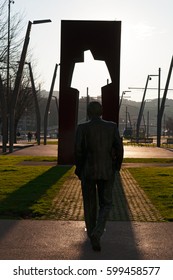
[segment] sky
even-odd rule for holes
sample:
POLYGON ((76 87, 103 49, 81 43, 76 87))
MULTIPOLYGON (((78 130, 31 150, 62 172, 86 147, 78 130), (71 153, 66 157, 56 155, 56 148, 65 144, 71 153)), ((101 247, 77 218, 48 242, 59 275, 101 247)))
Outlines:
MULTIPOLYGON (((20 13, 23 15, 23 21, 24 27, 22 35, 24 36, 26 31, 28 21, 43 19, 52 19, 51 23, 39 25, 32 25, 29 47, 31 49, 34 68, 35 75, 39 77, 42 89, 49 91, 50 89, 54 68, 56 63, 60 63, 60 50, 61 20, 108 20, 112 21, 116 20, 121 21, 121 36, 120 97, 123 91, 132 90, 123 96, 136 101, 141 101, 144 89, 133 89, 136 88, 144 88, 148 75, 158 75, 158 69, 161 68, 161 88, 165 87, 166 81, 171 60, 173 53, 173 18, 172 14, 173 8, 173 1, 171 0, 82 0, 15 0, 15 4, 11 4, 11 14, 20 13)), ((85 54, 85 63, 77 63, 73 74, 72 87, 77 88, 80 92, 80 96, 86 96, 86 90, 88 86, 90 96, 97 96, 101 94, 101 87, 104 86, 109 78, 109 74, 104 61, 98 61, 94 60, 89 50, 85 54)), ((148 90, 146 94, 146 100, 157 98, 157 90, 148 90)), ((158 84, 158 77, 154 76, 147 86, 157 88, 158 84)), ((54 90, 59 90, 59 67, 54 90)), ((173 91, 169 90, 167 98, 173 98, 173 91)), ((173 88, 173 75, 170 82, 170 89, 173 88)), ((162 97, 163 91, 160 92, 162 97)))

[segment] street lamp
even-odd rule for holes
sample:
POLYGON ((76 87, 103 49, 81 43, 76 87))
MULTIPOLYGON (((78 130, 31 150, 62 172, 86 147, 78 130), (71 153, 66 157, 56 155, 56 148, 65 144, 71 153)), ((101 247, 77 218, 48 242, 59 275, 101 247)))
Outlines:
POLYGON ((17 74, 15 84, 13 95, 13 101, 12 103, 15 107, 15 104, 19 88, 23 71, 23 69, 25 61, 28 45, 29 44, 31 28, 32 24, 39 24, 51 22, 50 18, 45 20, 35 20, 32 22, 30 21, 29 20, 25 38, 25 39, 21 56, 19 63, 18 71, 17 74))
POLYGON ((10 40, 11 42, 10 37, 10 21, 11 7, 11 3, 14 4, 14 1, 10 0, 8 2, 8 32, 7 39, 8 37, 7 42, 7 97, 8 99, 9 91, 9 72, 10 66, 9 68, 10 62, 10 40))
MULTIPOLYGON (((161 71, 159 67, 159 71, 158 75, 148 75, 147 78, 146 84, 144 90, 144 92, 142 100, 140 109, 137 121, 136 135, 136 139, 138 143, 139 137, 139 135, 140 125, 143 113, 145 105, 145 97, 148 85, 149 80, 153 79, 152 78, 152 77, 157 76, 158 78, 158 105, 160 108, 160 73, 161 71)), ((158 110, 158 114, 159 116, 159 112, 158 110)))
POLYGON ((49 19, 46 19, 42 20, 35 20, 31 23, 36 24, 50 23, 52 21, 49 19))
MULTIPOLYGON (((55 98, 55 101, 57 110, 58 120, 58 124, 59 122, 59 111, 58 100, 56 96, 52 96, 52 98, 55 98)), ((58 137, 58 132, 59 128, 57 125, 57 139, 58 137)))
POLYGON ((173 66, 173 57, 172 55, 170 66, 168 73, 168 74, 165 87, 162 99, 162 101, 159 112, 159 118, 158 123, 159 121, 158 125, 159 135, 161 135, 161 131, 162 119, 164 111, 166 98, 169 85, 171 77, 173 66))
POLYGON ((25 62, 29 67, 30 76, 32 88, 32 93, 33 91, 35 105, 36 117, 36 125, 37 129, 36 130, 36 134, 37 144, 40 145, 40 138, 41 122, 41 116, 40 112, 39 105, 37 97, 37 94, 34 81, 33 74, 32 70, 31 63, 25 62))
POLYGON ((7 112, 8 108, 7 106, 9 97, 9 72, 10 66, 9 68, 10 62, 10 19, 11 7, 11 3, 15 4, 14 3, 14 1, 8 0, 8 23, 7 40, 7 78, 6 76, 7 81, 7 85, 6 90, 7 96, 6 100, 3 96, 1 102, 3 102, 2 109, 3 125, 2 130, 3 138, 2 149, 3 147, 3 152, 6 152, 6 146, 8 139, 8 113, 10 112, 7 112))
POLYGON ((55 67, 52 80, 51 86, 48 98, 46 107, 45 111, 44 120, 44 145, 46 145, 47 139, 47 128, 48 118, 48 114, 50 106, 50 103, 51 101, 54 88, 55 81, 56 79, 57 72, 58 66, 61 64, 55 64, 55 67))
POLYGON ((123 91, 121 97, 119 105, 119 110, 120 108, 122 103, 123 97, 126 93, 127 92, 132 92, 128 90, 127 91, 123 91))
POLYGON ((159 125, 160 123, 159 119, 160 121, 160 88, 161 74, 161 70, 159 67, 158 74, 159 75, 150 75, 150 79, 155 76, 158 77, 158 102, 157 117, 157 147, 160 147, 161 137, 161 130, 159 125))
POLYGON ((15 108, 16 102, 20 86, 23 71, 26 55, 28 46, 30 38, 30 33, 32 24, 37 24, 48 23, 52 21, 49 19, 45 19, 43 20, 36 20, 32 22, 30 21, 29 20, 28 25, 26 33, 22 51, 18 69, 16 77, 14 89, 13 93, 11 97, 10 116, 10 139, 9 148, 9 152, 13 152, 14 136, 14 126, 15 108))

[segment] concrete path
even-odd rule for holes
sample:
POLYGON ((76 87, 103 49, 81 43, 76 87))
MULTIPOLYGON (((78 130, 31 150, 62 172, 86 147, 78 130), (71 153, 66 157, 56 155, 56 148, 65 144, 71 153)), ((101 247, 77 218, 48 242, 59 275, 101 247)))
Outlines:
POLYGON ((127 158, 173 158, 173 149, 169 149, 154 147, 149 147, 131 146, 124 146, 124 157, 127 158))
POLYGON ((164 260, 173 259, 173 242, 172 237, 173 231, 173 227, 172 223, 152 223, 122 222, 108 222, 107 224, 106 231, 102 239, 102 252, 94 252, 86 235, 84 228, 84 222, 80 221, 45 221, 23 220, 20 221, 0 220, 0 259, 9 260, 13 260, 17 259, 22 260, 30 259, 39 260, 102 260, 102 259, 109 260, 164 260))
POLYGON ((9 154, 7 149, 7 155, 14 156, 18 155, 29 156, 57 156, 58 154, 58 149, 57 145, 39 145, 39 146, 36 144, 30 144, 24 143, 26 144, 18 144, 14 146, 14 152, 9 154))
MULTIPOLYGON (((147 147, 133 146, 127 145, 129 146, 124 146, 124 157, 127 158, 172 158, 173 156, 173 149, 169 149, 153 147, 147 147)), ((45 156, 57 156, 58 152, 57 145, 39 145, 29 144, 24 144, 14 145, 14 152, 11 154, 7 154, 10 155, 31 155, 40 156, 38 155, 45 156)), ((0 146, 0 153, 2 152, 0 146)))
MULTIPOLYGON (((114 188, 114 206, 110 216, 109 222, 107 223, 106 230, 101 241, 102 245, 102 252, 93 252, 86 234, 84 222, 81 217, 82 213, 82 200, 77 198, 80 194, 80 184, 78 180, 72 176, 61 191, 67 191, 64 194, 64 199, 70 199, 76 197, 81 204, 78 210, 78 217, 73 212, 77 207, 71 207, 71 219, 68 213, 63 207, 64 214, 59 216, 61 205, 61 193, 55 200, 53 206, 55 210, 55 214, 52 220, 0 220, 0 259, 11 260, 18 259, 23 260, 27 259, 66 260, 100 260, 104 259, 131 260, 148 260, 152 259, 163 260, 173 259, 173 223, 163 222, 159 214, 137 184, 127 169, 123 167, 121 173, 121 177, 116 177, 116 183, 117 188, 114 188), (75 195, 69 194, 73 190, 75 195)), ((152 157, 158 158, 162 157, 173 158, 172 151, 159 148, 141 147, 135 147, 125 146, 125 157, 148 158, 152 157)), ((40 145, 17 150, 11 155, 57 155, 57 147, 53 145, 44 146, 40 145)))

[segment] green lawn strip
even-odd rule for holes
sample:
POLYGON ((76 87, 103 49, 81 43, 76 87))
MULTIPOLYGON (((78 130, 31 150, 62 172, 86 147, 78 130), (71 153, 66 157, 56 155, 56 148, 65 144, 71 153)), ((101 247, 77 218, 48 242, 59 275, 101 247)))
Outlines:
POLYGON ((136 180, 140 186, 145 192, 155 206, 159 211, 164 218, 168 221, 173 221, 173 170, 172 168, 158 167, 151 167, 149 168, 130 168, 129 171, 133 176, 136 180))
MULTIPOLYGON (((44 161, 45 162, 55 162, 57 161, 57 157, 55 156, 23 156, 17 155, 19 156, 0 155, 0 166, 3 165, 14 165, 19 164, 24 161, 29 161, 40 162, 44 161)), ((125 163, 173 163, 173 158, 124 158, 123 161, 125 163)))
POLYGON ((0 166, 4 166, 9 165, 7 166, 19 164, 24 161, 29 161, 40 162, 44 161, 45 162, 55 162, 57 161, 57 157, 53 156, 23 156, 17 155, 19 156, 0 155, 0 166))
POLYGON ((0 166, 0 218, 13 218, 17 219, 24 218, 40 218, 45 215, 51 207, 53 198, 56 196, 67 176, 69 176, 74 170, 68 166, 56 166, 52 167, 42 166, 0 166))
POLYGON ((29 156, 25 156, 23 159, 23 161, 27 161, 42 162, 57 162, 57 157, 53 156, 31 156, 33 157, 29 156))
POLYGON ((123 163, 173 163, 173 158, 124 158, 123 161, 123 163))
MULTIPOLYGON (((58 140, 54 139, 56 140, 47 140, 46 144, 49 145, 58 145, 58 140)), ((40 144, 44 144, 44 141, 42 140, 41 139, 40 144)))

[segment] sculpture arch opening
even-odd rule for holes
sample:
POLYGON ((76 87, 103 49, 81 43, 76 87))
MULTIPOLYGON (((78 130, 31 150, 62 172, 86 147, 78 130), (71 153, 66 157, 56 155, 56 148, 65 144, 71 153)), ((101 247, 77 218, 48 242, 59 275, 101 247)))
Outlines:
POLYGON ((101 88, 107 84, 112 82, 111 79, 109 72, 106 65, 105 61, 99 60, 95 60, 92 54, 91 50, 87 50, 85 51, 84 52, 84 62, 75 63, 72 79, 71 87, 76 89, 79 90, 79 96, 81 97, 86 96, 86 89, 89 88, 89 94, 92 98, 93 97, 101 96, 101 88))

